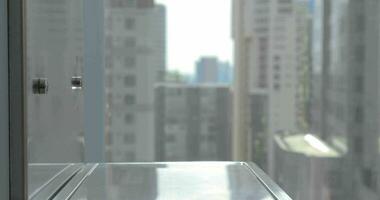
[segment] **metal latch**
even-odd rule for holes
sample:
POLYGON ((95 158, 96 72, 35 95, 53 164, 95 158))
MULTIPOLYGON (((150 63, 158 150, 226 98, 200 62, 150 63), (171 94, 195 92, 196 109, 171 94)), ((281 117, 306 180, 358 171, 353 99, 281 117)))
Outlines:
POLYGON ((75 76, 71 78, 71 86, 72 90, 78 90, 82 89, 83 85, 83 81, 81 76, 75 76))
POLYGON ((32 85, 33 89, 33 93, 36 94, 47 94, 48 90, 48 82, 46 78, 35 78, 37 79, 33 79, 32 85))

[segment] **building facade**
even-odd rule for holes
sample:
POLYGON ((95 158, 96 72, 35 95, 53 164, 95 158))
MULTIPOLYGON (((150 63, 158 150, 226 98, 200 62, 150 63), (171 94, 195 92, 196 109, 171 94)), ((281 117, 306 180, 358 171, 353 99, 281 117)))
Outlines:
POLYGON ((106 139, 108 144, 107 151, 107 160, 116 162, 129 161, 153 161, 155 153, 154 144, 154 84, 164 80, 166 67, 166 14, 165 7, 146 0, 132 1, 110 0, 107 3, 105 12, 106 62, 106 80, 107 106, 107 116, 106 139))
POLYGON ((155 90, 156 120, 155 128, 156 132, 156 161, 225 161, 230 160, 230 139, 231 135, 230 108, 231 96, 229 87, 221 85, 197 85, 175 84, 167 83, 169 84, 158 84, 155 90))
POLYGON ((337 199, 378 199, 379 193, 379 127, 378 123, 379 115, 379 93, 378 89, 379 81, 379 62, 378 58, 379 52, 379 2, 366 0, 362 1, 348 0, 335 1, 317 0, 315 4, 313 45, 312 95, 311 120, 311 131, 325 139, 331 146, 343 154, 343 159, 336 171, 337 183, 331 183, 331 187, 336 186, 331 191, 330 198, 337 199))
POLYGON ((341 154, 319 138, 311 134, 291 134, 287 135, 275 135, 276 147, 276 162, 282 163, 276 167, 274 178, 279 185, 295 200, 307 199, 308 200, 315 200, 342 199, 342 196, 345 195, 345 191, 339 188, 341 183, 340 180, 340 176, 341 164, 343 160, 343 156, 341 154))
POLYGON ((232 82, 232 78, 233 74, 231 65, 227 62, 223 62, 221 61, 216 57, 202 57, 197 61, 196 66, 196 73, 195 82, 198 83, 221 83, 228 84, 232 82))
MULTIPOLYGON (((244 98, 250 99, 251 103, 246 102, 244 107, 253 106, 260 108, 267 107, 256 113, 253 107, 249 109, 253 114, 245 114, 248 122, 243 125, 248 127, 241 129, 249 132, 249 143, 247 150, 249 152, 248 159, 262 158, 264 155, 254 155, 260 152, 265 152, 266 162, 260 162, 261 167, 265 167, 270 175, 274 173, 274 143, 273 136, 277 133, 303 131, 307 128, 305 117, 307 109, 305 105, 308 87, 306 78, 309 67, 308 54, 309 25, 310 21, 308 10, 309 6, 307 1, 248 0, 250 1, 236 1, 243 5, 241 17, 234 16, 235 25, 234 27, 235 49, 240 51, 235 56, 235 73, 245 69, 240 79, 235 77, 235 86, 244 85, 240 82, 247 82, 245 89, 247 94, 244 98), (267 151, 257 151, 254 144, 259 144, 267 151), (257 130, 256 126, 266 126, 257 130), (241 41, 236 40, 238 35, 241 41), (257 105, 260 101, 263 105, 257 105)), ((238 119, 233 124, 239 124, 238 119)), ((236 93, 235 97, 242 96, 236 93)), ((233 15, 239 15, 236 11, 233 15)))

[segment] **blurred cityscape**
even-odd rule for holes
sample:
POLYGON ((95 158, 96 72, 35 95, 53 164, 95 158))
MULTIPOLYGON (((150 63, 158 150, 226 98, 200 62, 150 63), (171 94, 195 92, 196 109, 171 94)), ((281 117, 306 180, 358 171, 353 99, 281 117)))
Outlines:
POLYGON ((109 0, 105 15, 107 103, 108 107, 107 144, 107 161, 187 161, 210 160, 252 160, 262 167, 295 199, 379 199, 379 149, 378 104, 379 50, 379 3, 375 1, 339 0, 235 0, 233 4, 232 29, 234 44, 234 67, 212 56, 201 57, 194 65, 195 71, 193 77, 174 71, 166 71, 166 8, 150 0, 140 1, 109 0))
MULTIPOLYGON (((167 7, 152 0, 104 0, 104 42, 105 64, 104 73, 106 110, 105 115, 105 151, 107 162, 194 161, 253 161, 265 171, 295 200, 379 200, 380 192, 380 62, 380 0, 243 0, 221 1, 221 3, 231 3, 232 14, 231 18, 234 59, 233 63, 211 55, 201 55, 194 63, 194 74, 168 69, 167 33, 167 7)), ((42 9, 36 2, 32 8, 41 11, 30 14, 31 31, 44 28, 48 32, 59 33, 58 38, 76 37, 72 44, 64 40, 59 40, 64 50, 47 47, 49 43, 59 39, 31 33, 31 45, 39 45, 47 51, 59 51, 74 63, 44 57, 44 52, 30 52, 30 65, 62 64, 62 75, 68 71, 63 66, 83 66, 83 59, 81 42, 83 31, 79 28, 82 22, 78 16, 63 11, 80 9, 73 0, 53 1, 42 9), (57 28, 56 21, 68 25, 57 28), (55 15, 47 11, 49 7, 56 10, 55 15), (44 12, 50 16, 41 22, 44 12)), ((29 146, 33 144, 34 133, 39 133, 38 126, 31 125, 29 146)), ((37 156, 44 146, 34 145, 37 156)), ((30 153, 30 160, 37 162, 39 158, 30 153)), ((79 149, 71 148, 72 154, 79 155, 79 149)), ((64 138, 54 145, 65 146, 64 138)), ((33 110, 38 108, 37 104, 28 106, 33 110)), ((51 124, 51 129, 59 128, 57 124, 51 124)), ((62 118, 70 118, 66 112, 62 118)), ((77 133, 82 138, 84 133, 77 133)))

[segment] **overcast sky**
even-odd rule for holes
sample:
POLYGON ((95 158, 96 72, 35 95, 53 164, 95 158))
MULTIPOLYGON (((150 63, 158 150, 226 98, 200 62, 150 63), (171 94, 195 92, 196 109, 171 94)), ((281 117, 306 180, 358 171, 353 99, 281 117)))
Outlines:
POLYGON ((167 14, 167 49, 168 69, 171 70, 175 69, 187 73, 193 73, 195 63, 198 58, 202 56, 216 56, 223 61, 228 61, 232 64, 232 51, 233 49, 231 35, 231 0, 156 0, 157 3, 163 4, 166 6, 167 14))

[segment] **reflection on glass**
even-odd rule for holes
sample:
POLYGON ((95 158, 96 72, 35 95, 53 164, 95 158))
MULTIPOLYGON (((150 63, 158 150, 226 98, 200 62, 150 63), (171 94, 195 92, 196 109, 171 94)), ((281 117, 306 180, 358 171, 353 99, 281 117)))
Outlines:
POLYGON ((65 164, 51 164, 60 163, 83 162, 84 145, 83 136, 82 93, 72 91, 72 77, 82 76, 83 60, 83 0, 31 0, 26 2, 26 52, 27 58, 26 62, 27 74, 26 79, 27 87, 27 114, 26 118, 28 141, 28 193, 29 197, 33 197, 53 178, 64 168, 65 164), (42 87, 48 89, 43 92, 32 92, 34 87, 42 87), (36 86, 34 80, 47 80, 40 86, 36 86))
MULTIPOLYGON (((107 162, 194 161, 246 160, 256 162, 295 199, 319 200, 340 199, 376 199, 380 196, 379 117, 379 50, 380 2, 365 0, 198 0, 185 1, 164 0, 104 0, 105 81, 106 107, 106 128, 104 135, 107 162)), ((34 78, 48 79, 49 89, 48 94, 35 94, 28 90, 28 154, 30 163, 82 162, 84 144, 82 124, 82 96, 73 77, 81 77, 83 58, 83 9, 82 0, 29 0, 27 4, 27 80, 29 89, 34 78)), ((77 194, 90 199, 99 195, 105 199, 116 199, 124 196, 136 198, 134 191, 145 194, 147 199, 181 196, 171 192, 171 178, 190 186, 193 181, 215 183, 219 188, 208 187, 207 194, 218 199, 251 197, 246 185, 239 185, 246 177, 242 176, 228 177, 233 167, 209 169, 195 166, 188 170, 180 171, 163 166, 157 169, 133 168, 126 170, 116 166, 100 168, 90 179, 97 177, 98 182, 85 181, 104 190, 79 190, 77 194), (149 192, 136 187, 137 182, 145 182, 149 192), (225 173, 226 179, 218 179, 213 173, 225 173), (202 172, 209 176, 189 179, 202 172)), ((196 187, 180 188, 191 193, 204 189, 201 184, 196 187)))
POLYGON ((28 196, 30 199, 36 196, 38 192, 39 192, 55 177, 64 171, 70 165, 64 164, 52 164, 48 163, 50 164, 30 164, 29 168, 28 169, 28 196))
POLYGON ((72 198, 77 199, 92 199, 90 200, 105 199, 113 200, 120 199, 205 199, 203 198, 211 199, 273 199, 271 195, 261 184, 245 165, 238 164, 216 163, 198 163, 194 164, 188 163, 166 164, 132 164, 128 165, 118 164, 104 165, 97 168, 93 173, 74 194, 72 198))
POLYGON ((107 117, 106 136, 108 144, 107 160, 111 162, 155 161, 154 142, 154 84, 164 80, 166 64, 166 53, 165 49, 166 43, 166 24, 165 20, 166 16, 166 11, 164 6, 154 4, 153 1, 133 1, 107 0, 105 3, 105 34, 106 78, 107 86, 105 87, 108 99, 107 104, 108 112, 107 117))
POLYGON ((33 79, 46 79, 48 91, 44 94, 37 94, 32 92, 32 90, 28 90, 27 96, 28 158, 30 163, 48 163, 79 162, 83 161, 83 136, 82 93, 72 91, 71 86, 72 77, 80 75, 83 69, 83 2, 80 0, 54 0, 50 1, 40 0, 27 1, 26 11, 27 9, 27 27, 26 31, 27 45, 27 88, 33 88, 33 79))

